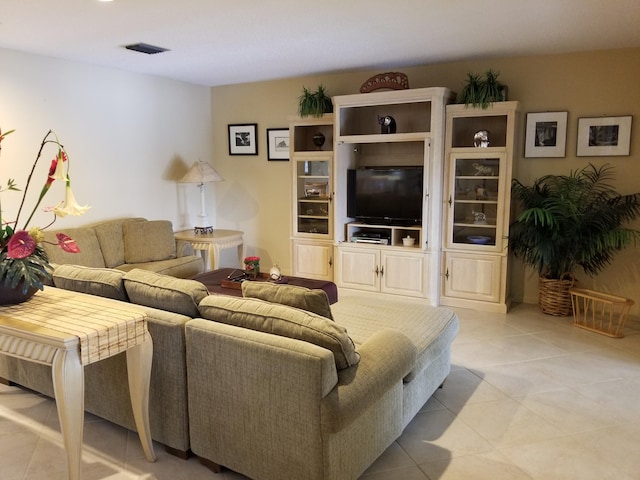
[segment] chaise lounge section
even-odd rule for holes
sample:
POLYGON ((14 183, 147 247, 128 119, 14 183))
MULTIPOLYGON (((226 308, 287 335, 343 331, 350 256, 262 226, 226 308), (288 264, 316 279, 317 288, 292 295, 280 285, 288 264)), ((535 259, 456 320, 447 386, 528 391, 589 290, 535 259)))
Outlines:
POLYGON ((215 469, 221 465, 257 480, 275 480, 290 478, 346 480, 357 478, 394 441, 433 393, 444 381, 450 370, 450 348, 458 329, 457 317, 449 310, 427 306, 422 303, 362 296, 344 297, 330 307, 332 319, 292 307, 295 301, 280 305, 267 301, 276 299, 262 293, 258 299, 209 296, 200 303, 199 310, 204 319, 195 319, 186 323, 188 392, 192 451, 206 464, 215 469))

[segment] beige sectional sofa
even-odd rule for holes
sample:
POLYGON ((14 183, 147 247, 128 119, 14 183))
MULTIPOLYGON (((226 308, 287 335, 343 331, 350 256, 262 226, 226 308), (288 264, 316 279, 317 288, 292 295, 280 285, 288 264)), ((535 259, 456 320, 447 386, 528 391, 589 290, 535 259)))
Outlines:
MULTIPOLYGON (((174 453, 193 451, 208 466, 222 465, 257 480, 290 478, 319 479, 355 479, 390 445, 448 375, 450 368, 450 347, 459 327, 455 313, 416 302, 369 297, 345 296, 329 307, 324 291, 249 282, 243 285, 244 298, 208 294, 201 283, 191 280, 177 279, 138 269, 129 272, 67 265, 58 267, 53 275, 56 286, 130 301, 145 306, 154 347, 150 399, 151 432, 153 439, 168 446, 174 453)), ((129 401, 124 354, 86 367, 86 410, 128 428, 135 429, 129 401)), ((49 368, 0 356, 0 376, 52 396, 49 368)))
POLYGON ((189 278, 204 271, 204 263, 202 258, 194 253, 192 246, 187 242, 177 241, 174 236, 171 222, 164 220, 149 221, 143 218, 132 217, 105 221, 81 227, 57 230, 45 230, 45 239, 44 248, 52 264, 71 264, 92 267, 114 268, 125 271, 140 268, 180 278, 189 278), (56 233, 63 232, 75 240, 80 249, 80 253, 68 253, 57 247, 56 233))

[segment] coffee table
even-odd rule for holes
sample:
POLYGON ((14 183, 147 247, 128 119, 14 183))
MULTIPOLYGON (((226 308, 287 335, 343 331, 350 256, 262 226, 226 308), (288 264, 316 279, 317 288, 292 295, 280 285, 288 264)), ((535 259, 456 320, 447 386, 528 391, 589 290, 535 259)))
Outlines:
MULTIPOLYGON (((235 296, 242 296, 240 284, 230 285, 227 281, 229 275, 240 270, 231 268, 224 268, 200 274, 192 278, 204 284, 211 293, 235 296)), ((336 284, 330 281, 309 279, 301 277, 283 276, 281 281, 276 283, 286 284, 304 287, 312 289, 321 289, 325 291, 329 299, 330 305, 338 301, 338 292, 336 284)), ((256 280, 244 280, 247 281, 269 281, 268 277, 264 276, 256 280)))

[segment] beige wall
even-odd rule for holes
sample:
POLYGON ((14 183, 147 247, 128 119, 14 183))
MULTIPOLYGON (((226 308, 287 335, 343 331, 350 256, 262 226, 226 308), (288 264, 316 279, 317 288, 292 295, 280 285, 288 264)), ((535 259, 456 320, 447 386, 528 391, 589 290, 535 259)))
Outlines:
MULTIPOLYGON (((212 159, 210 89, 181 82, 0 49, 0 128, 5 131, 11 129, 17 130, 3 142, 0 160, 0 184, 4 187, 8 178, 14 178, 23 189, 42 138, 50 128, 54 130, 70 155, 72 186, 78 201, 93 207, 83 216, 58 219, 54 227, 59 228, 93 222, 104 219, 132 215, 171 220, 176 228, 191 228, 199 211, 198 189, 192 185, 179 185, 176 181, 194 161, 212 159)), ((31 188, 30 208, 43 185, 55 150, 48 150, 38 165, 31 188)), ((3 192, 2 197, 3 216, 7 219, 14 218, 21 195, 16 192, 3 192)), ((56 205, 63 197, 64 185, 55 182, 42 205, 56 205)), ((51 214, 38 214, 31 225, 47 225, 51 220, 51 214)))
MULTIPOLYGON (((370 76, 383 70, 336 74, 212 88, 213 142, 214 164, 228 181, 216 186, 218 225, 245 230, 248 253, 262 255, 264 267, 278 261, 284 272, 290 272, 290 175, 288 162, 268 162, 266 150, 266 128, 287 127, 287 117, 296 113, 297 100, 303 86, 315 88, 321 82, 331 95, 357 93, 361 84, 370 76), (233 123, 258 123, 259 156, 228 156, 227 125, 233 123)), ((590 162, 599 165, 609 162, 616 167, 616 186, 622 194, 640 191, 640 137, 637 133, 639 118, 633 118, 636 123, 632 128, 631 156, 625 157, 576 157, 577 122, 579 117, 594 116, 637 115, 640 108, 640 90, 636 87, 640 74, 640 48, 564 55, 505 58, 398 69, 408 75, 411 88, 443 86, 459 92, 467 72, 483 72, 489 68, 500 71, 500 80, 509 85, 509 100, 519 100, 522 112, 569 111, 566 158, 540 159, 524 158, 522 140, 519 144, 514 161, 514 176, 524 182, 549 173, 565 174, 590 162)), ((640 271, 639 248, 630 248, 618 256, 614 265, 594 279, 581 278, 582 285, 616 293, 633 298, 640 304, 640 271)), ((511 282, 514 298, 536 303, 537 293, 537 278, 532 272, 524 271, 517 264, 511 282)), ((518 129, 524 132, 524 120, 518 129)))

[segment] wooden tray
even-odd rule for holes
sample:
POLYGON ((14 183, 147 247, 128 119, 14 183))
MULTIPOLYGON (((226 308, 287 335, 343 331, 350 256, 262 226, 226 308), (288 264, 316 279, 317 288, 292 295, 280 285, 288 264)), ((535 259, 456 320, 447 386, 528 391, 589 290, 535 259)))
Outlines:
POLYGON ((280 280, 276 282, 271 280, 269 274, 265 273, 260 273, 256 279, 247 278, 237 281, 228 280, 226 279, 221 281, 220 285, 224 288, 228 288, 236 290, 242 290, 242 283, 245 281, 254 281, 263 282, 270 281, 273 283, 279 283, 277 284, 287 283, 284 277, 280 280))

